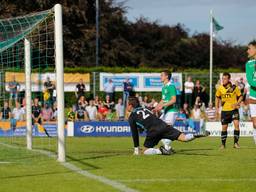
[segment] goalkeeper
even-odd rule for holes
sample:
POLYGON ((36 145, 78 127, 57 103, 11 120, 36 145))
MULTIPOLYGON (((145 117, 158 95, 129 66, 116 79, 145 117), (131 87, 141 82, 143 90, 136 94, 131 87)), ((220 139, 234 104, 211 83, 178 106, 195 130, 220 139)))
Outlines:
POLYGON ((129 122, 131 129, 134 146, 134 154, 136 155, 140 154, 151 155, 159 154, 166 155, 170 155, 174 152, 166 149, 162 146, 158 149, 159 148, 154 148, 162 138, 163 139, 177 140, 185 142, 190 141, 196 138, 209 136, 208 130, 204 135, 190 134, 185 134, 174 128, 170 125, 167 124, 163 121, 154 115, 151 111, 146 108, 140 106, 138 98, 134 97, 130 97, 128 103, 127 109, 131 113, 129 117, 129 122), (139 146, 139 131, 141 132, 146 130, 146 137, 143 150, 140 153, 139 146))

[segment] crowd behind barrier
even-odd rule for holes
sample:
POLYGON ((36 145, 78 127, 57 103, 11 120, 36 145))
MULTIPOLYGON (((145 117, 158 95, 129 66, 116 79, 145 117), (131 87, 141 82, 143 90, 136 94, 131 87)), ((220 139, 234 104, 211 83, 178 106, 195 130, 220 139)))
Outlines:
MULTIPOLYGON (((150 97, 150 94, 142 96, 138 93, 134 93, 132 85, 128 78, 124 82, 123 98, 115 98, 115 87, 113 84, 111 79, 104 85, 105 97, 101 99, 98 95, 93 98, 86 98, 85 94, 87 90, 82 78, 80 81, 74 89, 76 101, 73 105, 66 110, 66 121, 123 121, 128 119, 130 113, 126 110, 127 98, 132 95, 138 97, 141 105, 153 110, 157 105, 159 101, 155 98, 150 97)), ((174 79, 170 81, 177 88, 177 97, 176 106, 179 111, 175 121, 181 121, 192 127, 194 121, 200 122, 200 127, 203 127, 205 122, 212 122, 220 120, 220 111, 216 111, 214 105, 208 101, 208 95, 205 91, 205 87, 201 84, 199 80, 194 81, 189 75, 184 85, 184 90, 181 90, 181 86, 179 82, 174 79)), ((56 121, 57 116, 56 91, 54 83, 53 83, 48 76, 44 84, 43 98, 34 98, 32 102, 32 124, 41 124, 56 121)), ((0 118, 1 122, 10 122, 11 128, 15 129, 17 122, 25 121, 25 115, 26 107, 24 90, 19 90, 19 83, 15 81, 15 75, 8 85, 10 92, 9 99, 4 101, 0 113, 0 118)), ((250 121, 249 109, 246 100, 249 94, 248 86, 245 85, 243 77, 235 82, 241 91, 244 97, 244 99, 239 108, 240 120, 243 121, 250 121)), ((220 85, 220 81, 216 85, 215 89, 220 85)), ((155 115, 160 116, 160 113, 155 115)))

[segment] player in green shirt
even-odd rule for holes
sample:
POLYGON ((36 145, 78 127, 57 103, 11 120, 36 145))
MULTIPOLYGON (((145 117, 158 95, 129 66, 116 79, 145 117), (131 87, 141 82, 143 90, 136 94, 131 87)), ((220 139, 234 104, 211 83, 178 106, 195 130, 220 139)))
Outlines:
MULTIPOLYGON (((160 118, 168 124, 173 126, 178 112, 177 108, 175 107, 176 99, 176 89, 174 85, 171 85, 170 78, 171 80, 171 74, 168 73, 170 72, 166 70, 162 72, 160 76, 162 81, 164 85, 162 88, 162 98, 158 105, 156 106, 155 111, 161 111, 163 112, 160 118)), ((162 141, 166 150, 170 150, 171 149, 170 142, 171 144, 171 140, 166 139, 162 139, 162 141)))
POLYGON ((246 64, 246 76, 248 83, 250 86, 250 90, 249 103, 250 113, 253 124, 254 129, 253 132, 253 136, 255 144, 256 144, 256 41, 254 40, 248 44, 248 49, 247 51, 249 60, 246 64))

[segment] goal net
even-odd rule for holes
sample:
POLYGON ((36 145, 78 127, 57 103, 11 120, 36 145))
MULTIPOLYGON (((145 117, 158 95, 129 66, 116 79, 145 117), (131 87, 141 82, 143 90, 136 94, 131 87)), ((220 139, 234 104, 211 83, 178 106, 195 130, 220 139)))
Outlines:
POLYGON ((53 138, 58 138, 57 142, 58 160, 65 161, 64 118, 64 102, 63 79, 63 50, 62 27, 62 14, 61 5, 57 4, 52 9, 23 16, 12 18, 5 18, 0 20, 0 106, 1 110, 0 125, 0 136, 8 138, 12 141, 16 141, 23 138, 26 142, 27 149, 31 149, 37 144, 45 140, 50 143, 53 138), (38 139, 39 138, 48 138, 46 139, 38 139))

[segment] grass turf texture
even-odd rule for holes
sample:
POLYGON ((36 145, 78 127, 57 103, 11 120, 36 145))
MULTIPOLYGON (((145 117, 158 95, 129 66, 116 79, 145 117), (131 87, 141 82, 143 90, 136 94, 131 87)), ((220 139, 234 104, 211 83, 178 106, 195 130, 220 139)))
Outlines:
MULTIPOLYGON (((173 142, 173 146, 177 152, 174 156, 132 156, 133 151, 131 138, 67 138, 66 142, 67 156, 67 161, 75 165, 96 175, 100 175, 120 182, 131 188, 141 191, 185 191, 189 192, 210 191, 216 192, 223 191, 227 192, 235 191, 248 192, 255 191, 256 177, 256 147, 253 143, 251 138, 240 138, 241 149, 237 150, 232 148, 232 144, 233 138, 228 138, 227 148, 224 150, 219 150, 220 138, 207 138, 199 139, 189 143, 173 142)), ((91 179, 84 177, 65 168, 53 159, 43 155, 23 149, 10 148, 0 145, 0 191, 31 191, 35 192, 44 191, 64 192, 69 191, 118 191, 112 187, 91 179), (10 162, 9 164, 1 163, 2 162, 10 162)), ((34 138, 34 147, 52 151, 56 147, 55 138, 34 138)), ((13 141, 9 138, 0 138, 0 142, 12 143, 17 146, 25 146, 24 138, 18 138, 13 141)))

